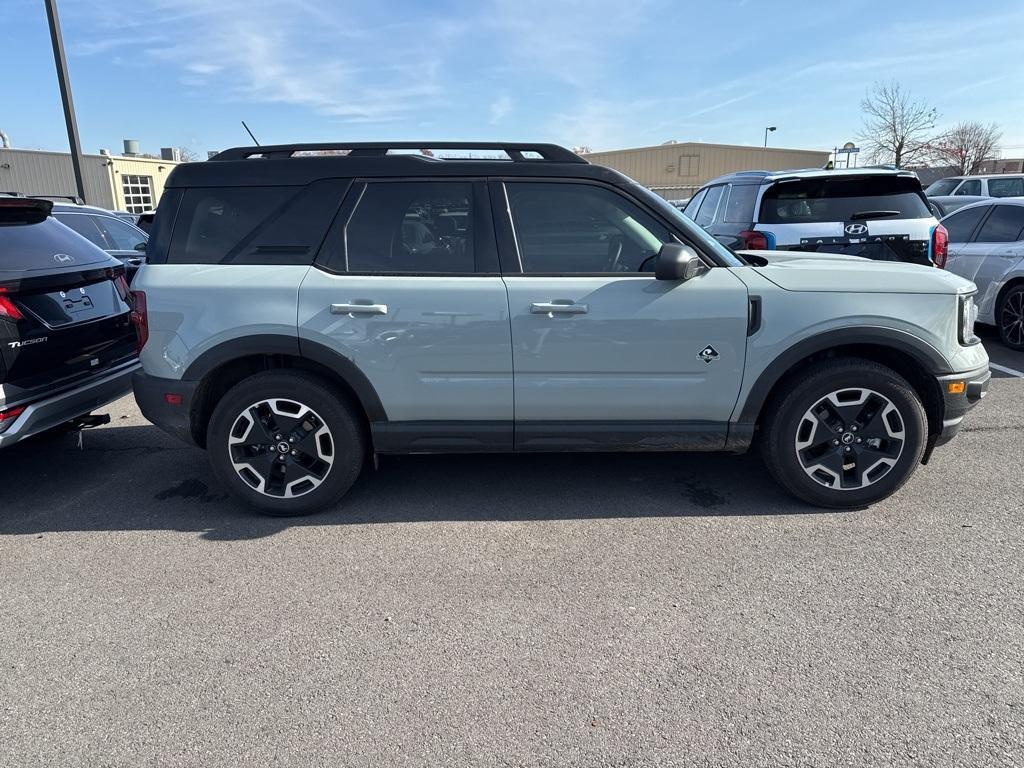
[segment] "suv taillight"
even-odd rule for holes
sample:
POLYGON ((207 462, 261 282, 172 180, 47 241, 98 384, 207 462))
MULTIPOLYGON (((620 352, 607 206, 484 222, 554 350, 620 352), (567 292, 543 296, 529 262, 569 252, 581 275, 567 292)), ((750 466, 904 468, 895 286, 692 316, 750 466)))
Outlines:
POLYGON ((769 242, 767 236, 762 232, 747 230, 739 232, 738 236, 742 242, 742 248, 752 250, 769 250, 769 242))
POLYGON ((145 292, 140 291, 133 291, 131 295, 132 299, 132 309, 129 316, 131 322, 135 328, 137 337, 137 352, 141 352, 148 340, 149 335, 147 305, 145 292))
POLYGON ((0 433, 4 432, 25 410, 24 406, 20 407, 15 407, 4 410, 0 410, 0 433))
POLYGON ((10 289, 4 286, 0 286, 0 318, 4 318, 17 321, 23 318, 22 313, 10 298, 10 289))
POLYGON ((931 244, 932 260, 935 266, 940 268, 944 268, 946 264, 948 255, 948 245, 949 241, 948 232, 943 225, 937 224, 932 233, 931 244))

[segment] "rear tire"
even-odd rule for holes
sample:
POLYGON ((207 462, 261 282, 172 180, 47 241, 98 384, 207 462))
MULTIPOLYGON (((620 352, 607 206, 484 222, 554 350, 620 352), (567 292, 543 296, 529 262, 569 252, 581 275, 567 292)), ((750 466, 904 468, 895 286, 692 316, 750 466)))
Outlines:
POLYGON ((1024 351, 1024 285, 1017 285, 1010 289, 1000 300, 995 316, 1001 342, 1008 347, 1016 351, 1024 351))
POLYGON ((214 473, 223 485, 242 500, 262 513, 275 516, 298 516, 318 511, 338 501, 356 481, 364 462, 366 449, 362 418, 346 398, 326 381, 308 372, 284 370, 255 374, 231 388, 219 401, 208 424, 207 447, 214 473))
POLYGON ((814 505, 831 508, 862 508, 890 496, 905 484, 920 463, 927 440, 927 422, 922 403, 908 381, 890 369, 868 360, 848 358, 813 363, 795 379, 792 388, 771 404, 761 444, 763 461, 774 479, 795 496, 814 505))

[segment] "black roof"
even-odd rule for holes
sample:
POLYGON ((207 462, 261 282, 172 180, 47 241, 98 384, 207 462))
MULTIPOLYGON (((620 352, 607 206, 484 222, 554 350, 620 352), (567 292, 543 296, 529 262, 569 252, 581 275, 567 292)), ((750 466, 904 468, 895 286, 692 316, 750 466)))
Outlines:
POLYGON ((614 184, 632 183, 630 179, 615 171, 590 163, 567 149, 553 144, 467 142, 374 142, 356 143, 297 144, 241 147, 225 150, 205 162, 183 164, 174 168, 167 180, 165 187, 304 185, 323 178, 372 177, 409 177, 486 176, 578 178, 598 180, 614 184), (428 150, 482 150, 503 152, 507 159, 448 158, 408 153, 428 150), (312 154, 308 153, 344 151, 348 154, 312 154), (388 154, 395 150, 406 151, 400 154, 388 154))

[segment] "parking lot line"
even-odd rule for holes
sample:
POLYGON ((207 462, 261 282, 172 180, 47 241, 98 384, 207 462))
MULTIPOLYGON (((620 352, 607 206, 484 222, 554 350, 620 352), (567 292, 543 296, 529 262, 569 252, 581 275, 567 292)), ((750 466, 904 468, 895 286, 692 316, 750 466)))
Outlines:
POLYGON ((1020 378, 1024 378, 1024 372, 989 361, 990 368, 1020 378))

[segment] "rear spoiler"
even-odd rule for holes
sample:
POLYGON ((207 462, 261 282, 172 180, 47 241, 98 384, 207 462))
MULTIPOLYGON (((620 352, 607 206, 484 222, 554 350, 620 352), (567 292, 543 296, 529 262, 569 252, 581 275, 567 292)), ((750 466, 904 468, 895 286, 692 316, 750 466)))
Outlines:
POLYGON ((0 222, 9 223, 20 223, 31 224, 43 222, 52 213, 53 201, 36 198, 12 197, 0 197, 0 222))

